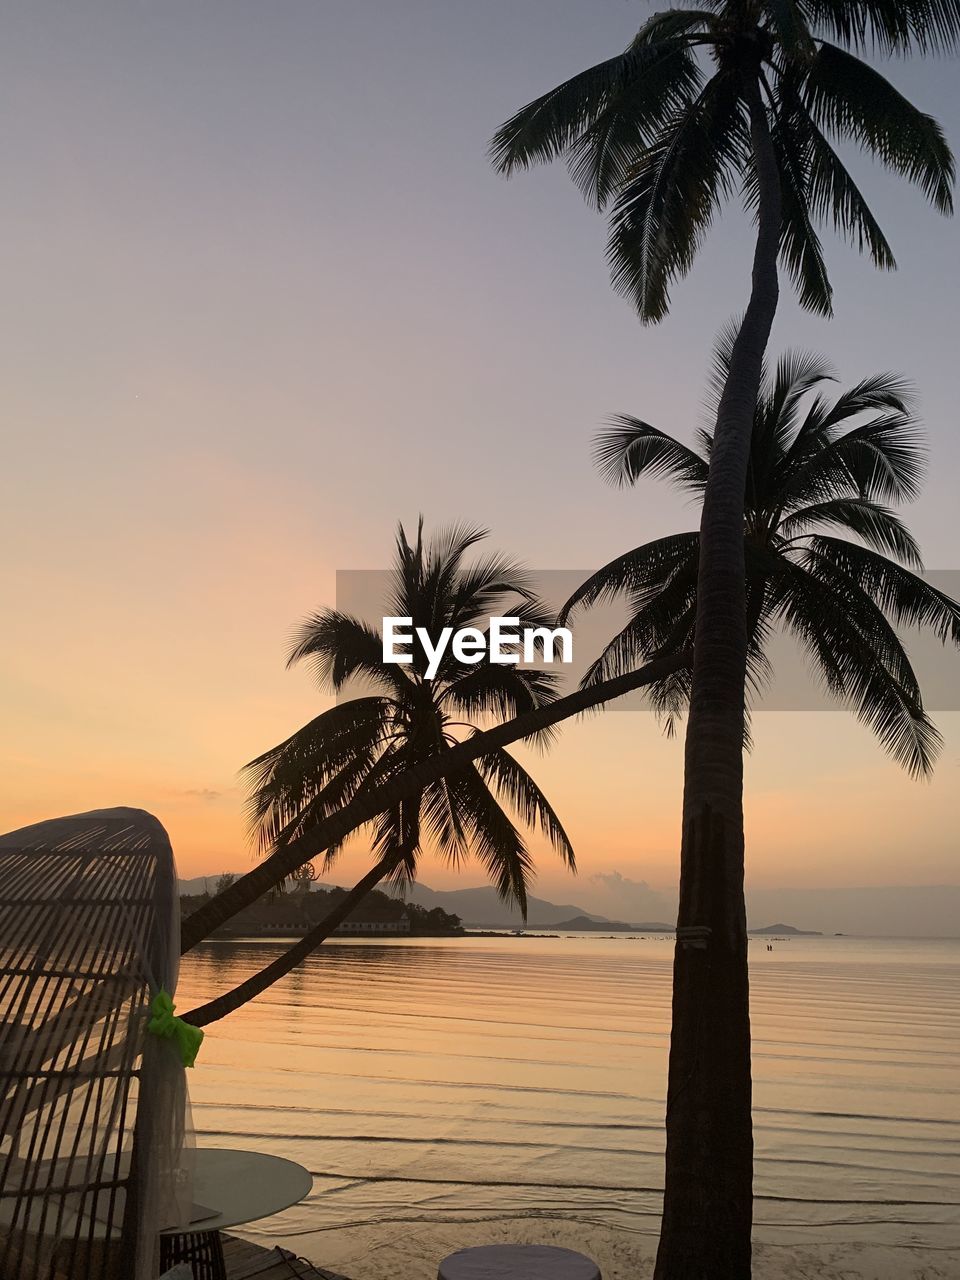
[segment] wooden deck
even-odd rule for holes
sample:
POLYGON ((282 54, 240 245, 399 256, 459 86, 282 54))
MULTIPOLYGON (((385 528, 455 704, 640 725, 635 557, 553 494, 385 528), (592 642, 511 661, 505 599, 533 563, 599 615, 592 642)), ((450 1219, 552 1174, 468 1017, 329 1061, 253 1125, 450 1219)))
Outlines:
POLYGON ((291 1250, 275 1247, 270 1249, 229 1235, 223 1235, 222 1240, 228 1280, 294 1280, 297 1276, 307 1280, 348 1280, 338 1274, 313 1265, 298 1257, 291 1250))

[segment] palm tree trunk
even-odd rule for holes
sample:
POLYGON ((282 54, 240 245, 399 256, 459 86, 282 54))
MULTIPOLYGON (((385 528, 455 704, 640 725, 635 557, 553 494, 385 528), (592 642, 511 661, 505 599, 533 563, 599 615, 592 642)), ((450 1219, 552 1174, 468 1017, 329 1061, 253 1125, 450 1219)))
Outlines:
POLYGON ((691 655, 687 652, 657 659, 636 671, 576 692, 477 734, 445 752, 429 758, 377 790, 357 798, 275 852, 184 921, 181 930, 181 955, 195 946, 236 913, 255 901, 297 868, 344 839, 351 832, 451 772, 482 755, 529 736, 581 712, 645 686, 691 662, 691 655))
POLYGON ((194 1008, 184 1015, 184 1020, 197 1026, 204 1026, 219 1020, 256 997, 287 974, 324 942, 378 884, 393 871, 399 859, 398 855, 392 854, 376 864, 321 921, 293 946, 271 963, 242 983, 205 1004, 194 1008))
POLYGON ((778 302, 777 265, 781 216, 781 193, 777 163, 758 83, 753 84, 749 99, 752 146, 759 180, 759 215, 750 300, 732 351, 729 373, 720 402, 702 514, 692 692, 686 739, 679 912, 675 956, 666 1128, 667 1135, 664 1208, 654 1280, 750 1280, 751 1264, 753 1150, 742 790, 746 636, 744 544, 744 498, 752 428, 764 356, 778 302))

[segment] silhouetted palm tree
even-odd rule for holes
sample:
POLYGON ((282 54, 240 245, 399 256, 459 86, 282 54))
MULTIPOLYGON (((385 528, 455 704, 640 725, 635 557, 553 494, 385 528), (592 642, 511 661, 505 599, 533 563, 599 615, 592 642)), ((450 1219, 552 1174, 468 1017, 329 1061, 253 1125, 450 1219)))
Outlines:
POLYGON ((696 642, 686 739, 678 941, 675 955, 664 1213, 655 1280, 745 1280, 750 1274, 753 1147, 752 1143, 746 919, 743 892, 742 750, 747 651, 743 510, 751 429, 765 351, 779 299, 778 259, 786 264, 804 306, 823 315, 831 311, 831 292, 814 224, 829 222, 884 269, 894 267, 893 256, 874 215, 828 139, 852 142, 916 185, 941 212, 952 211, 953 158, 936 122, 912 105, 854 51, 888 54, 956 48, 960 32, 958 0, 711 0, 697 8, 668 10, 650 17, 624 52, 569 79, 523 108, 496 133, 491 150, 502 173, 563 156, 586 198, 611 211, 609 251, 614 287, 632 297, 644 322, 665 316, 671 284, 688 271, 718 209, 738 188, 757 225, 750 298, 732 350, 727 379, 720 398, 702 514, 696 642))
MULTIPOLYGON (((557 679, 555 673, 506 664, 460 662, 449 644, 432 679, 427 678, 427 654, 414 642, 409 666, 384 661, 381 631, 355 617, 327 608, 304 622, 287 665, 310 660, 322 690, 339 695, 352 679, 373 686, 375 692, 337 704, 246 767, 252 788, 251 818, 263 848, 282 846, 363 791, 373 790, 430 756, 446 751, 480 721, 507 718, 553 701, 557 679)), ((524 825, 541 828, 570 867, 575 856, 558 817, 530 774, 508 754, 500 753, 426 788, 417 803, 403 803, 377 819, 370 834, 378 861, 401 887, 414 881, 425 837, 455 866, 471 853, 480 859, 502 897, 514 899, 525 914, 530 857, 522 834, 501 803, 513 810, 524 825)), ((496 553, 467 566, 466 553, 486 535, 483 530, 455 526, 425 543, 421 524, 415 543, 409 543, 402 526, 398 534, 391 595, 384 616, 411 617, 413 628, 424 627, 435 643, 443 628, 488 630, 491 615, 518 616, 524 625, 552 625, 533 593, 530 578, 516 563, 496 553)), ((323 870, 332 866, 337 850, 325 854, 323 870)))
POLYGON ((739 188, 746 209, 763 223, 769 194, 780 230, 765 251, 788 269, 804 308, 829 316, 833 296, 816 227, 828 223, 883 269, 895 268, 894 255, 876 219, 829 139, 854 143, 886 167, 915 183, 941 213, 952 212, 953 157, 937 122, 914 106, 877 70, 850 50, 890 54, 955 48, 960 30, 960 8, 954 0, 933 4, 926 0, 750 0, 717 0, 699 7, 669 8, 648 18, 625 51, 572 77, 522 108, 497 131, 490 148, 495 166, 505 174, 562 157, 587 201, 611 214, 608 253, 614 288, 632 299, 643 322, 656 323, 668 313, 670 286, 688 272, 716 215, 739 188))
MULTIPOLYGON (((273 890, 305 861, 337 847, 350 834, 398 805, 421 795, 425 787, 458 771, 467 764, 514 743, 529 739, 535 741, 545 732, 572 717, 649 686, 692 660, 692 653, 657 659, 644 667, 591 687, 579 689, 467 737, 443 753, 431 755, 375 790, 359 794, 342 807, 277 848, 221 894, 214 897, 184 919, 181 926, 181 955, 191 950, 246 907, 273 890)), ((217 1001, 184 1017, 201 1025, 220 1017, 243 1003, 242 999, 226 1008, 217 1001)), ((364 891, 362 883, 350 892, 349 903, 341 916, 336 908, 325 921, 331 932, 358 902, 364 891)), ((260 973, 245 988, 253 994, 269 985, 260 973)), ((325 932, 299 953, 300 960, 328 936, 325 932)), ((382 874, 378 864, 369 875, 371 887, 382 874)), ((284 973, 293 966, 285 962, 284 973)))
MULTIPOLYGON (((362 619, 326 608, 303 623, 288 664, 311 660, 322 691, 338 694, 358 680, 374 691, 336 704, 247 766, 252 824, 263 849, 276 852, 300 840, 353 801, 361 801, 435 756, 444 756, 483 722, 510 719, 553 703, 557 678, 553 672, 488 661, 463 662, 449 643, 431 679, 425 649, 415 641, 409 666, 384 661, 382 634, 362 619)), ((571 870, 576 866, 573 849, 556 812, 528 772, 505 749, 497 748, 437 779, 372 818, 369 827, 376 864, 337 906, 337 921, 326 919, 259 975, 189 1015, 202 1024, 224 1016, 273 983, 316 947, 376 884, 389 878, 402 888, 414 881, 425 842, 455 866, 471 854, 480 860, 502 898, 514 900, 526 916, 526 887, 533 863, 519 824, 543 832, 571 870)), ((384 616, 412 618, 412 628, 424 628, 435 645, 443 628, 488 630, 490 616, 517 617, 521 626, 553 626, 553 622, 532 591, 530 577, 512 560, 494 553, 467 565, 465 556, 485 535, 485 531, 457 526, 425 542, 421 523, 413 544, 399 528, 391 591, 384 616)), ((326 849, 322 870, 329 870, 343 846, 339 842, 326 849)), ((550 727, 534 736, 549 742, 550 727)))
MULTIPOLYGON (((830 398, 831 369, 822 357, 790 352, 764 377, 751 440, 744 525, 750 685, 758 691, 770 674, 765 652, 768 639, 780 626, 790 632, 813 661, 831 695, 854 709, 895 759, 916 776, 930 773, 941 739, 924 711, 919 683, 895 626, 930 627, 944 640, 960 645, 960 605, 921 578, 921 554, 910 532, 888 504, 912 500, 919 491, 925 457, 907 383, 893 374, 877 374, 830 398)), ((603 567, 582 584, 561 611, 562 622, 577 608, 624 596, 630 604, 630 619, 587 671, 585 685, 597 684, 663 655, 688 650, 694 638, 700 533, 695 530, 638 546, 603 567)), ((702 496, 707 480, 712 434, 701 429, 694 449, 640 419, 624 415, 596 437, 595 455, 599 470, 612 484, 633 484, 643 476, 663 477, 681 490, 702 496)), ((689 700, 691 669, 683 667, 651 687, 650 694, 670 733, 689 700)), ((711 401, 725 380, 732 334, 718 348, 711 401)))

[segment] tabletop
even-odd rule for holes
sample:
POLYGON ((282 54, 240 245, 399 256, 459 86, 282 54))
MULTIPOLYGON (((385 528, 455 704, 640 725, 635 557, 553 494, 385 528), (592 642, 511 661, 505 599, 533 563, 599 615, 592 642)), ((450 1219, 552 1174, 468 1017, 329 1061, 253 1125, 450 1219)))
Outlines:
POLYGON ((194 1214, 188 1227, 169 1228, 167 1232, 184 1231, 217 1231, 273 1215, 303 1200, 312 1190, 312 1176, 306 1168, 290 1160, 265 1153, 214 1147, 197 1147, 193 1190, 194 1214))
POLYGON ((463 1249, 445 1258, 440 1264, 438 1280, 602 1280, 599 1269, 592 1259, 565 1248, 550 1246, 497 1244, 463 1249))

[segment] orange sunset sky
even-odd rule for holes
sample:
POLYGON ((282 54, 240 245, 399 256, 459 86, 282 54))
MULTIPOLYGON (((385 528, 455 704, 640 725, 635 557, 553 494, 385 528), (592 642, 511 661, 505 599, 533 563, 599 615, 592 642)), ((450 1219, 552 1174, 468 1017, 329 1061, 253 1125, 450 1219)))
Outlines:
MULTIPOLYGON (((645 331, 607 285, 602 226, 560 170, 500 181, 485 162, 486 140, 503 117, 549 83, 627 43, 638 14, 623 3, 418 4, 379 7, 375 24, 347 3, 284 7, 274 22, 260 4, 85 7, 83 16, 42 2, 9 13, 0 63, 5 93, 0 394, 6 433, 2 484, 0 825, 5 830, 54 814, 119 803, 147 807, 166 824, 184 876, 250 866, 237 769, 321 709, 307 672, 283 669, 291 628, 307 611, 333 601, 336 570, 385 566, 397 521, 466 519, 492 527, 492 542, 540 568, 592 567, 642 540, 692 525, 691 509, 653 482, 633 492, 606 490, 589 465, 590 434, 610 411, 635 412, 688 439, 695 428, 713 334, 744 302, 750 226, 735 207, 714 234, 662 327, 645 331)), ((749 873, 754 885, 956 884, 960 715, 939 716, 947 744, 933 783, 911 783, 845 714, 767 712, 760 715, 747 769, 749 873)), ((845 380, 894 366, 917 380, 931 448, 931 481, 909 518, 932 568, 955 568, 958 433, 953 346, 958 314, 958 224, 937 218, 917 195, 860 166, 902 267, 884 277, 828 239, 839 305, 832 324, 801 316, 786 287, 773 347, 800 344, 830 353, 845 380)), ((584 876, 616 872, 661 888, 676 882, 682 748, 643 714, 624 712, 575 723, 534 770, 571 831, 584 876)), ((955 66, 894 66, 892 77, 938 116, 960 146, 955 66)), ((538 890, 560 901, 579 901, 576 889, 543 854, 538 890)), ((365 864, 357 841, 333 878, 347 880, 365 864)), ((450 888, 454 874, 426 860, 424 882, 450 888)), ((458 883, 480 883, 478 869, 465 868, 458 883)))

